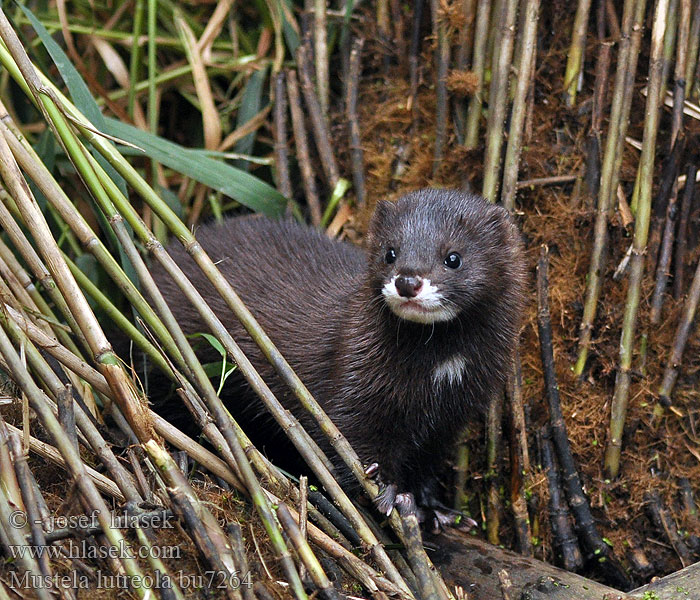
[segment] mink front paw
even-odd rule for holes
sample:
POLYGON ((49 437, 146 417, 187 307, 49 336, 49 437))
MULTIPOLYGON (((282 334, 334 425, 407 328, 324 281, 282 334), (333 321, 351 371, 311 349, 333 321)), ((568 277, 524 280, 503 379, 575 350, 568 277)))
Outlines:
POLYGON ((409 514, 417 514, 415 501, 413 496, 410 492, 399 493, 397 484, 386 484, 378 477, 379 467, 378 463, 374 462, 365 468, 365 474, 369 477, 375 479, 380 489, 378 494, 374 501, 376 508, 384 515, 389 516, 393 508, 396 508, 402 516, 409 514))
POLYGON ((410 514, 417 514, 416 504, 413 496, 410 492, 398 493, 396 484, 391 484, 384 486, 380 483, 380 492, 375 500, 375 504, 378 510, 383 514, 389 516, 393 508, 396 508, 400 515, 404 517, 410 514))

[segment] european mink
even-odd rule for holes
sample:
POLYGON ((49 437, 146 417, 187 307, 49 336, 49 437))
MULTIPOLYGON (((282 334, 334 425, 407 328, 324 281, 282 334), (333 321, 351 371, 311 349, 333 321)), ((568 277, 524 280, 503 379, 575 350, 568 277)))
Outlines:
MULTIPOLYGON (((437 479, 464 427, 477 418, 491 396, 503 389, 517 341, 524 298, 525 274, 520 237, 506 210, 475 195, 457 191, 426 189, 406 195, 396 202, 380 200, 370 223, 365 252, 350 244, 332 240, 319 231, 288 221, 273 221, 259 217, 230 218, 220 225, 204 225, 197 230, 198 240, 329 415, 367 465, 376 461, 385 490, 379 503, 380 510, 391 510, 397 492, 412 492, 420 506, 437 506, 437 479)), ((337 465, 341 484, 353 488, 352 477, 318 430, 180 244, 173 244, 168 250, 208 301, 278 398, 292 411, 337 465)), ((259 425, 268 418, 256 396, 235 372, 226 382, 222 397, 235 417, 259 425)), ((197 313, 166 274, 157 268, 154 276, 186 334, 207 331, 197 313)), ((210 347, 210 356, 200 356, 212 361, 218 358, 210 347)))

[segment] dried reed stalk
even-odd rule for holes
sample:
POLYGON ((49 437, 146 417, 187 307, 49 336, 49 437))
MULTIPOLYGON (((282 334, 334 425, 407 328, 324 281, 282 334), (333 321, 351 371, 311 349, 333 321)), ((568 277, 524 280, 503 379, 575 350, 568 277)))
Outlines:
POLYGON ((496 202, 498 195, 498 184, 501 172, 500 164, 501 152, 503 141, 503 131, 510 80, 509 76, 513 50, 513 44, 518 3, 517 0, 503 0, 503 11, 497 23, 500 23, 500 34, 495 45, 492 60, 492 78, 489 93, 489 109, 487 131, 487 140, 484 161, 484 179, 482 191, 482 195, 492 202, 496 202))
POLYGON ((591 342, 593 324, 595 319, 608 252, 607 229, 618 179, 619 170, 636 72, 638 52, 635 48, 635 41, 640 42, 644 11, 647 0, 625 0, 623 11, 622 28, 622 35, 619 46, 609 128, 605 147, 594 229, 594 244, 588 273, 583 315, 579 333, 578 354, 573 373, 579 377, 583 374, 591 342), (634 37, 633 32, 639 33, 634 37))
POLYGON ((287 108, 288 106, 284 72, 280 71, 274 77, 275 84, 274 109, 274 125, 273 129, 274 141, 275 166, 276 170, 278 190, 288 199, 293 198, 293 191, 289 171, 287 139, 287 108))
POLYGON ((513 514, 517 547, 519 553, 528 556, 532 555, 532 535, 527 506, 526 495, 526 485, 530 477, 531 470, 528 445, 526 423, 523 402, 520 352, 516 352, 514 372, 509 382, 507 396, 509 432, 510 470, 510 501, 513 514))
POLYGON ((502 445, 502 432, 503 398, 500 393, 490 399, 487 415, 487 420, 486 474, 485 478, 488 484, 487 498, 486 525, 487 538, 490 543, 497 545, 501 543, 499 536, 500 518, 503 511, 500 494, 501 482, 500 475, 502 471, 499 458, 499 451, 502 445))
POLYGON ((518 65, 518 72, 514 98, 506 153, 504 163, 503 188, 501 196, 503 206, 510 211, 514 211, 520 155, 522 147, 523 126, 525 118, 527 93, 534 82, 531 77, 531 72, 536 58, 536 39, 540 0, 527 0, 524 9, 525 10, 523 31, 520 37, 522 45, 521 59, 518 65))
POLYGON ((314 54, 316 75, 317 97, 320 103, 321 111, 324 118, 327 119, 328 115, 330 93, 329 80, 329 62, 327 40, 327 31, 326 2, 323 0, 314 0, 314 30, 313 28, 315 50, 314 54))
POLYGON ((622 441, 630 384, 630 369, 633 353, 634 336, 640 296, 651 208, 651 199, 653 180, 653 169, 658 128, 662 63, 663 40, 665 31, 669 0, 659 0, 655 11, 649 70, 649 89, 647 100, 642 153, 640 160, 640 192, 633 244, 633 251, 630 268, 629 284, 620 345, 620 358, 611 410, 610 432, 605 457, 605 468, 607 476, 614 478, 619 472, 622 441))
POLYGON ((338 592, 328 578, 320 563, 300 530, 299 526, 292 516, 290 510, 284 503, 280 503, 277 507, 277 516, 299 557, 321 595, 328 600, 339 600, 346 597, 338 592))
POLYGON ((346 100, 346 117, 348 122, 353 179, 356 201, 359 207, 364 207, 366 202, 365 193, 364 159, 357 110, 359 81, 361 68, 361 55, 364 41, 361 37, 353 41, 349 62, 349 69, 346 100))
POLYGON ((538 436, 542 466, 546 473, 549 493, 549 514, 554 546, 557 548, 564 568, 569 571, 578 572, 583 568, 583 560, 576 536, 572 528, 570 512, 562 493, 562 484, 550 437, 551 435, 548 427, 544 427, 538 436))
MULTIPOLYGON (((660 321, 663 302, 670 272, 674 235, 676 227, 678 188, 677 178, 674 179, 673 187, 666 211, 660 251, 656 269, 656 280, 651 302, 650 320, 652 325, 658 325, 660 321)), ((690 0, 680 0, 681 8, 678 23, 678 40, 675 70, 674 101, 672 117, 671 142, 673 147, 678 141, 678 136, 682 135, 681 131, 685 96, 685 75, 688 47, 688 41, 690 25, 690 0)), ((693 185, 687 185, 686 194, 692 193, 693 185)))
POLYGON ((335 188, 340 178, 339 170, 331 142, 328 121, 322 105, 315 93, 313 83, 311 63, 308 53, 308 48, 302 44, 297 50, 296 56, 301 89, 310 119, 312 132, 326 178, 331 189, 335 188))
POLYGON ((567 107, 573 107, 576 102, 576 98, 579 81, 584 58, 588 20, 591 4, 591 0, 579 0, 575 14, 571 39, 571 43, 569 51, 564 79, 564 98, 567 107))
POLYGON ((700 46, 700 3, 695 1, 692 12, 692 22, 689 37, 689 41, 688 56, 684 78, 686 82, 686 94, 688 98, 696 98, 694 91, 695 85, 694 77, 695 67, 698 57, 698 50, 700 46))
POLYGON ((416 104, 417 98, 419 78, 418 65, 421 37, 420 29, 421 25, 424 5, 424 0, 413 0, 411 36, 411 40, 409 52, 409 69, 410 89, 409 104, 414 122, 417 114, 417 108, 416 104))
POLYGON ((478 141, 479 126, 484 98, 484 72, 487 61, 487 42, 492 1, 488 0, 479 0, 478 4, 474 37, 474 44, 472 70, 476 80, 474 94, 470 100, 465 124, 464 139, 465 147, 469 149, 476 148, 478 141))
POLYGON ((447 88, 447 75, 450 58, 450 43, 447 32, 447 27, 444 16, 440 13, 440 2, 436 0, 430 1, 432 19, 433 33, 437 40, 436 55, 436 129, 432 171, 434 177, 441 165, 447 133, 448 101, 447 88))
POLYGON ((663 406, 671 406, 671 395, 677 378, 685 348, 700 300, 700 262, 697 267, 683 308, 683 312, 675 334, 671 353, 664 372, 662 383, 658 391, 659 401, 663 406))
POLYGON ((304 117, 300 101, 299 88, 295 71, 289 70, 287 74, 287 90, 291 112, 297 158, 302 177, 302 181, 305 193, 305 197, 310 211, 312 223, 317 226, 321 224, 321 208, 309 154, 308 139, 304 123, 304 117))

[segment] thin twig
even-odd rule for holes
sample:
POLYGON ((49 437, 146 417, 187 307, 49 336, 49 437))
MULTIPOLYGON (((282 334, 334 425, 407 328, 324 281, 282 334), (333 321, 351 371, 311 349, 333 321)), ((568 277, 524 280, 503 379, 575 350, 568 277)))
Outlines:
POLYGON ((299 91, 296 74, 293 70, 288 70, 287 75, 287 90, 291 112, 297 158, 298 163, 301 171, 306 200, 310 210, 312 223, 317 226, 321 224, 321 208, 316 186, 314 174, 312 170, 309 154, 308 140, 304 122, 304 117, 300 102, 299 91))
POLYGON ((357 108, 361 67, 361 58, 364 39, 358 38, 353 41, 352 48, 350 53, 346 103, 347 119, 349 129, 353 179, 356 200, 359 207, 365 207, 365 185, 364 158, 359 125, 357 108))
POLYGON ((688 166, 686 177, 685 191, 683 195, 678 223, 674 261, 673 294, 676 300, 680 298, 684 290, 685 267, 687 244, 689 217, 695 194, 695 180, 697 172, 697 167, 692 164, 688 166))
POLYGON ((273 132, 274 138, 274 145, 275 163, 278 189, 286 198, 291 199, 293 196, 293 191, 289 171, 287 139, 287 93, 285 85, 285 73, 281 71, 276 74, 274 79, 275 83, 274 122, 273 132))

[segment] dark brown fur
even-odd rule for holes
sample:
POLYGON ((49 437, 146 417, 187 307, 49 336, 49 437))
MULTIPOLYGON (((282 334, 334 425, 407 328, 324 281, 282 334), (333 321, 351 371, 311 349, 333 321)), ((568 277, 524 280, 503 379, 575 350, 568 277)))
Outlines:
MULTIPOLYGON (((501 390, 510 368, 512 353, 516 345, 524 296, 525 278, 520 236, 505 210, 473 195, 447 190, 424 190, 407 195, 396 203, 380 202, 370 225, 366 254, 356 247, 328 239, 324 234, 289 221, 275 222, 259 217, 232 218, 219 226, 203 226, 196 232, 199 241, 229 280, 295 370, 365 462, 379 462, 382 481, 396 484, 400 492, 411 491, 422 504, 431 503, 438 474, 450 455, 457 437, 467 424, 477 418, 490 397, 501 390), (388 307, 380 291, 387 278, 396 273, 428 276, 460 313, 454 320, 425 325, 398 318, 388 307), (433 383, 434 367, 457 354, 466 360, 460 385, 433 383), (457 250, 463 258, 462 268, 455 270, 443 266, 445 254, 457 250), (384 258, 388 247, 396 248, 397 261, 387 265, 384 258)), ((180 245, 172 245, 171 252, 226 325, 278 398, 297 416, 326 450, 329 446, 233 316, 180 245)), ((154 275, 186 333, 206 330, 198 315, 163 272, 157 269, 154 275)), ((234 415, 260 418, 262 409, 257 398, 234 373, 226 384, 224 398, 234 415)), ((339 467, 346 484, 351 483, 344 467, 339 467)))

